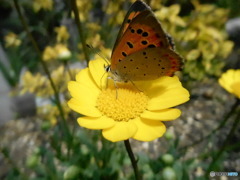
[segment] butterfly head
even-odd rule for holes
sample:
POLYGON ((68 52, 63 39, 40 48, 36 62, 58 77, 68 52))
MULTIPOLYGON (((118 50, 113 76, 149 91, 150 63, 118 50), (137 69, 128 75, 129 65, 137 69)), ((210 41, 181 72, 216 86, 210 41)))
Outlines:
POLYGON ((125 79, 123 75, 122 77, 118 72, 117 70, 113 70, 111 67, 111 65, 104 65, 104 68, 105 70, 108 74, 108 78, 113 80, 115 82, 127 82, 129 79, 128 80, 126 76, 125 79))

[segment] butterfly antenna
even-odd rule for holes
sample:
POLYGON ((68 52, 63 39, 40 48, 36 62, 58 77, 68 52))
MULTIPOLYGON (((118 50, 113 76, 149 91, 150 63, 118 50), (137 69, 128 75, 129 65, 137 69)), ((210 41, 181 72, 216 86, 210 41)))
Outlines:
POLYGON ((110 65, 109 61, 106 57, 101 54, 92 46, 88 44, 86 44, 87 47, 92 50, 92 51, 103 59, 104 59, 105 62, 109 65, 110 65))
MULTIPOLYGON (((104 82, 103 82, 103 78, 104 76, 107 73, 106 70, 102 76, 100 80, 100 85, 101 87, 100 87, 102 91, 104 86, 103 85, 104 82)), ((106 88, 108 86, 108 79, 107 79, 107 81, 106 81, 106 88)), ((108 78, 108 77, 107 77, 108 78)))

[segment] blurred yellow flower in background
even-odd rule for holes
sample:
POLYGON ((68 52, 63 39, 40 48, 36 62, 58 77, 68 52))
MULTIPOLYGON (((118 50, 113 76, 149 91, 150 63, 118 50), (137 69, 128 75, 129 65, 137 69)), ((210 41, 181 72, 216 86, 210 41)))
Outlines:
POLYGON ((65 44, 56 44, 55 47, 54 47, 57 54, 57 58, 61 60, 66 60, 70 58, 72 54, 71 53, 70 51, 65 44))
POLYGON ((57 58, 57 54, 54 48, 50 46, 46 46, 43 52, 43 53, 42 57, 44 61, 49 61, 57 58))
POLYGON ((240 69, 237 70, 231 69, 226 72, 222 74, 219 80, 219 84, 226 90, 230 93, 233 94, 239 98, 240 98, 240 69))
POLYGON ((52 10, 53 5, 53 1, 51 0, 33 0, 33 8, 35 12, 37 12, 41 10, 41 9, 48 10, 52 10))
POLYGON ((66 42, 68 40, 70 35, 69 34, 68 30, 67 30, 66 26, 59 26, 61 27, 57 27, 54 29, 57 34, 57 42, 66 42))
POLYGON ((160 10, 156 11, 155 13, 156 17, 160 19, 162 21, 167 20, 171 23, 178 26, 185 27, 186 25, 185 21, 178 15, 180 11, 181 8, 180 5, 176 4, 174 5, 169 6, 171 7, 161 7, 160 10))
MULTIPOLYGON (((84 22, 88 19, 90 10, 91 10, 93 3, 89 2, 89 0, 77 0, 76 2, 79 14, 79 16, 81 20, 82 21, 84 22)), ((72 12, 72 16, 74 17, 74 15, 72 12)))
MULTIPOLYGON (((29 92, 41 97, 49 97, 53 95, 54 93, 49 81, 47 77, 39 73, 33 74, 29 71, 26 71, 23 75, 21 79, 21 90, 20 94, 25 94, 23 93, 29 92)), ((67 91, 67 84, 71 79, 69 72, 65 71, 65 70, 64 66, 59 66, 51 72, 51 76, 55 85, 57 88, 59 93, 63 93, 67 91)), ((80 69, 76 68, 74 69, 70 69, 70 71, 71 75, 75 76, 80 69)))
MULTIPOLYGON (((39 106, 37 109, 37 113, 39 116, 40 117, 44 120, 49 121, 52 126, 56 125, 57 121, 57 119, 60 115, 59 109, 58 109, 56 105, 52 104, 44 104, 46 105, 39 106)), ((65 117, 66 119, 69 113, 70 113, 70 109, 67 105, 66 102, 62 102, 61 104, 64 112, 65 117)))
POLYGON ((21 45, 21 41, 15 33, 11 32, 10 32, 4 37, 5 43, 5 47, 17 47, 21 45))
POLYGON ((142 141, 151 141, 162 136, 165 132, 166 128, 162 121, 168 121, 173 120, 179 117, 181 113, 180 109, 172 108, 189 100, 189 92, 183 88, 178 78, 176 77, 165 77, 152 81, 147 81, 135 82, 136 86, 143 91, 140 91, 130 83, 119 83, 117 90, 112 81, 113 80, 109 80, 108 87, 104 87, 108 79, 104 68, 104 62, 101 58, 96 60, 90 61, 89 68, 84 69, 77 74, 76 81, 69 81, 68 88, 72 97, 68 104, 71 109, 87 117, 81 117, 77 120, 80 126, 90 129, 102 130, 102 133, 105 138, 113 142, 125 140, 131 138, 142 141))
POLYGON ((47 78, 39 73, 37 73, 33 75, 30 71, 26 71, 22 77, 21 82, 22 86, 22 90, 21 90, 20 94, 23 94, 27 92, 33 93, 37 95, 37 96, 41 96, 48 95, 47 91, 45 90, 49 89, 46 87, 50 86, 50 85, 47 78))
POLYGON ((62 60, 66 60, 70 58, 72 54, 65 44, 58 43, 60 44, 56 44, 54 47, 48 46, 44 49, 42 57, 44 61, 50 61, 56 59, 62 60))

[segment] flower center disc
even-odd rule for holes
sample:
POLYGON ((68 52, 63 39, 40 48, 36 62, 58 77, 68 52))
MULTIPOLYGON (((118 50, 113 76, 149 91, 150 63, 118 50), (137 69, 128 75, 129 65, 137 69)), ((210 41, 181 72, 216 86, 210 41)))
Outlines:
POLYGON ((113 89, 107 88, 109 89, 102 90, 97 100, 97 107, 102 113, 108 117, 113 119, 116 121, 128 121, 137 117, 146 109, 148 98, 143 92, 138 91, 134 91, 130 89, 123 88, 113 89))

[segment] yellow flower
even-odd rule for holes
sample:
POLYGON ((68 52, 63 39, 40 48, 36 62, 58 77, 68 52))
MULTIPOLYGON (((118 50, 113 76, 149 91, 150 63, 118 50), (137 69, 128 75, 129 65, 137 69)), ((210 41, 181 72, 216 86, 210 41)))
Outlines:
POLYGON ((39 73, 33 75, 31 72, 27 71, 23 74, 22 80, 21 78, 22 89, 20 93, 21 94, 23 94, 27 92, 33 93, 37 95, 37 96, 41 96, 46 94, 47 87, 50 86, 49 82, 45 76, 43 76, 39 73))
POLYGON ((69 38, 69 34, 67 30, 66 26, 59 26, 61 27, 57 27, 54 29, 57 34, 57 42, 64 42, 68 40, 69 38))
POLYGON ((71 53, 69 49, 68 49, 66 45, 62 44, 59 44, 55 45, 55 50, 57 53, 57 57, 61 60, 66 60, 70 58, 71 57, 71 53))
POLYGON ((66 60, 70 58, 71 57, 71 53, 70 51, 65 44, 58 43, 60 44, 56 44, 54 47, 48 46, 44 49, 43 54, 43 60, 45 61, 49 61, 55 59, 66 60))
POLYGON ((48 10, 52 10, 53 2, 52 0, 34 0, 33 3, 33 8, 35 12, 37 12, 41 9, 48 10))
POLYGON ((16 34, 12 32, 10 32, 4 37, 5 43, 5 47, 19 47, 17 46, 21 45, 21 40, 19 39, 18 38, 16 34))
POLYGON ((227 71, 228 72, 223 73, 219 80, 219 84, 226 90, 230 93, 233 94, 239 98, 240 98, 240 69, 236 70, 231 69, 227 71))
POLYGON ((69 81, 68 88, 72 97, 68 103, 69 107, 73 110, 85 116, 77 119, 80 126, 90 129, 102 130, 102 133, 105 138, 113 142, 125 140, 131 138, 142 141, 151 141, 162 136, 165 132, 166 128, 162 121, 168 121, 173 120, 179 117, 181 113, 180 109, 172 108, 189 100, 189 92, 183 88, 178 78, 179 77, 163 77, 157 80, 149 81, 135 82, 135 87, 130 83, 118 83, 116 88, 111 80, 109 80, 107 87, 103 87, 108 79, 103 67, 104 67, 104 62, 101 58, 96 60, 90 61, 89 68, 84 69, 76 75, 76 81, 69 81))
POLYGON ((45 48, 43 52, 43 56, 42 54, 43 57, 44 62, 45 61, 49 61, 57 58, 57 53, 53 47, 49 46, 45 47, 45 48))
MULTIPOLYGON (((81 21, 83 21, 83 22, 87 20, 89 16, 89 12, 92 6, 92 3, 88 1, 90 0, 77 0, 76 2, 79 14, 81 21)), ((72 15, 74 16, 73 13, 72 15)))
MULTIPOLYGON (((59 109, 58 109, 56 105, 48 103, 42 105, 37 108, 37 113, 40 118, 44 120, 50 121, 50 122, 52 126, 56 125, 57 121, 57 117, 61 116, 60 115, 59 109)), ((63 109, 65 117, 66 119, 67 117, 70 112, 70 110, 66 103, 67 102, 62 102, 61 105, 63 109)))

